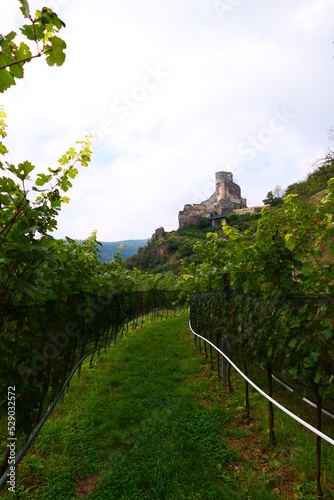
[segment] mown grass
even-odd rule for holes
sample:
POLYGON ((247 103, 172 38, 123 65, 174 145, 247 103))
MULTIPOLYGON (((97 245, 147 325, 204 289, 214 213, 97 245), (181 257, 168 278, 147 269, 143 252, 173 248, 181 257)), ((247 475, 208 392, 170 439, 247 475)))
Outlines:
MULTIPOLYGON (((228 499, 315 498, 314 472, 315 466, 315 442, 311 435, 280 412, 276 412, 276 431, 278 444, 274 449, 268 446, 266 402, 258 395, 251 393, 251 420, 245 421, 243 410, 243 383, 238 375, 233 378, 233 395, 228 393, 197 348, 193 347, 188 325, 188 314, 157 323, 123 337, 106 353, 102 353, 90 369, 87 362, 82 371, 81 378, 74 380, 63 404, 58 405, 54 415, 48 420, 35 444, 17 471, 17 498, 37 500, 50 499, 68 500, 78 498, 101 499, 172 499, 228 499)), ((324 442, 324 490, 329 499, 334 481, 334 460, 332 447, 324 442)), ((289 398, 289 405, 301 405, 294 397, 276 391, 279 398, 289 398)), ((313 419, 312 412, 303 406, 302 416, 313 419)), ((326 423, 327 431, 333 430, 333 422, 326 423)), ((3 498, 13 498, 8 491, 3 498)), ((253 376, 261 378, 261 373, 255 372, 253 376)))

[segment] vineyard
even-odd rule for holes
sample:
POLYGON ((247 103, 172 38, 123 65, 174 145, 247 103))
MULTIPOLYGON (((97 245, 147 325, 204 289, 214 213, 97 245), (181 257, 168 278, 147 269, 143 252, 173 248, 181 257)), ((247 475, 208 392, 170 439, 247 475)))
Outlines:
MULTIPOLYGON (((4 324, 6 328, 0 342, 2 355, 1 377, 2 395, 4 403, 6 399, 6 386, 15 387, 16 396, 15 411, 17 444, 23 446, 47 410, 56 398, 66 382, 68 376, 77 365, 80 374, 80 361, 87 353, 91 353, 91 365, 96 351, 99 356, 101 349, 116 340, 117 335, 122 333, 124 328, 130 321, 135 323, 149 313, 163 308, 172 309, 178 298, 178 292, 160 291, 125 293, 112 296, 97 296, 85 293, 65 297, 60 301, 47 302, 43 305, 17 308, 2 308, 4 324)), ((6 470, 9 453, 6 442, 2 441, 1 451, 2 473, 6 470)), ((3 419, 2 433, 5 434, 5 419, 3 419)))
MULTIPOLYGON (((308 183, 289 186, 283 204, 262 211, 261 215, 242 221, 233 215, 219 231, 209 232, 206 221, 200 225, 201 237, 194 246, 187 241, 180 244, 180 234, 167 239, 166 247, 170 252, 178 250, 182 260, 171 265, 157 261, 163 272, 146 272, 123 262, 119 251, 110 262, 101 263, 96 232, 80 243, 68 237, 62 240, 53 237, 61 207, 69 202, 68 193, 81 167, 87 167, 91 159, 91 136, 80 140, 59 158, 57 167, 40 173, 28 160, 14 165, 5 144, 7 132, 5 111, 0 106, 0 167, 3 172, 0 182, 0 451, 1 475, 5 473, 9 464, 10 450, 6 442, 8 388, 15 388, 15 432, 11 437, 17 441, 17 451, 28 441, 31 433, 64 386, 68 376, 77 365, 80 374, 80 360, 91 352, 91 365, 95 355, 112 342, 123 329, 162 308, 169 310, 180 304, 190 306, 190 324, 201 336, 220 347, 224 341, 230 354, 236 353, 246 375, 250 363, 262 366, 267 374, 269 397, 273 395, 272 375, 276 375, 295 387, 299 394, 312 399, 316 406, 318 431, 322 431, 322 409, 333 407, 334 389, 334 181, 333 175, 334 153, 328 153, 308 183), (203 228, 208 235, 203 240, 203 228)), ((32 16, 27 0, 20 0, 21 11, 27 23, 20 29, 27 42, 16 43, 16 32, 0 37, 0 92, 6 91, 24 76, 25 64, 42 55, 49 66, 64 64, 66 43, 57 35, 65 25, 52 10, 45 7, 32 16)), ((316 437, 317 457, 316 481, 318 498, 323 497, 321 478, 321 438, 316 437)), ((276 442, 273 405, 269 403, 269 443, 274 447, 276 442)), ((155 263, 148 251, 157 243, 151 240, 138 261, 151 266, 155 263)), ((203 348, 213 365, 213 348, 204 341, 203 348)), ((246 383, 246 417, 250 415, 248 388, 246 383)), ((227 382, 232 393, 230 369, 227 382)), ((196 230, 189 230, 193 239, 196 230)))
MULTIPOLYGON (((124 272, 120 253, 116 254, 111 263, 101 264, 95 232, 83 242, 67 238, 62 241, 51 236, 57 225, 57 218, 64 203, 70 202, 67 194, 79 172, 79 167, 87 167, 91 158, 91 139, 87 137, 67 150, 59 159, 57 168, 35 174, 35 166, 28 161, 14 165, 9 160, 9 153, 4 142, 0 142, 0 153, 4 159, 0 164, 3 174, 0 180, 0 333, 1 365, 0 369, 1 419, 1 437, 5 436, 7 428, 6 404, 8 387, 15 388, 15 434, 11 435, 16 441, 17 451, 28 440, 31 433, 62 387, 72 369, 85 354, 106 345, 130 321, 162 307, 171 307, 178 299, 179 279, 173 276, 149 275, 136 270, 124 272)), ((45 56, 47 64, 61 66, 65 59, 65 43, 57 34, 66 25, 51 9, 45 8, 31 15, 27 1, 21 0, 21 11, 27 23, 20 29, 27 42, 15 43, 16 32, 12 32, 0 39, 0 89, 2 93, 24 76, 25 64, 35 57, 45 56)), ((0 452, 1 476, 7 468, 10 450, 5 439, 1 439, 0 452)), ((0 107, 0 138, 5 141, 7 131, 5 111, 0 107)))
MULTIPOLYGON (((197 251, 203 260, 199 266, 190 265, 185 271, 184 277, 191 292, 205 292, 222 289, 219 293, 193 297, 192 323, 205 337, 220 341, 222 337, 236 345, 245 361, 250 360, 263 364, 268 374, 268 394, 272 395, 272 374, 274 370, 291 382, 301 382, 312 394, 317 404, 318 430, 321 430, 322 402, 332 398, 334 365, 333 360, 333 300, 334 269, 332 264, 334 227, 333 223, 334 179, 328 183, 328 193, 319 204, 304 202, 296 195, 287 195, 283 208, 264 212, 257 225, 256 234, 248 231, 241 233, 231 227, 223 226, 224 237, 220 238, 214 233, 208 235, 208 242, 198 244, 197 251)), ((317 437, 318 465, 317 476, 318 496, 322 495, 320 476, 321 438, 317 437)), ((270 405, 270 442, 275 445, 273 409, 270 405)), ((334 159, 328 161, 330 169, 334 159)))

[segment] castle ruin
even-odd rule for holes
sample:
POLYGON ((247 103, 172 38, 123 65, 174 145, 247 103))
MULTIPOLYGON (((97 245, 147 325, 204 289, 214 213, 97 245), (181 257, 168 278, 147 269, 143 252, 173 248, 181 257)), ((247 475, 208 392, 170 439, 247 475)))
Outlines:
POLYGON ((233 182, 233 173, 221 171, 215 174, 216 185, 216 189, 214 193, 209 199, 198 204, 185 204, 183 211, 179 211, 179 228, 187 227, 204 218, 216 219, 226 216, 236 209, 246 208, 246 199, 241 197, 241 189, 238 184, 233 182))

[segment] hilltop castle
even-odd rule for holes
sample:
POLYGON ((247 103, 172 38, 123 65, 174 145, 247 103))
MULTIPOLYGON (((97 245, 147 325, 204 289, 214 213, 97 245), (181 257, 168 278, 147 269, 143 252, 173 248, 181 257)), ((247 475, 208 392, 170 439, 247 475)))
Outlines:
POLYGON ((179 228, 181 228, 189 226, 204 218, 209 218, 213 220, 222 218, 236 209, 246 208, 246 199, 241 197, 241 189, 238 184, 233 182, 233 173, 221 171, 215 174, 216 185, 216 189, 214 193, 209 199, 198 204, 185 204, 183 211, 179 211, 179 228))

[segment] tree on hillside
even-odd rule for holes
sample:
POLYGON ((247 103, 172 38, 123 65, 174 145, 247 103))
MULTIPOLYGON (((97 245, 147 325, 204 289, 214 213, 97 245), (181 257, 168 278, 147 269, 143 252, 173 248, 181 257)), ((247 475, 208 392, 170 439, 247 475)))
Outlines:
POLYGON ((297 194, 304 200, 305 200, 318 193, 326 189, 328 181, 334 176, 334 152, 330 150, 325 157, 317 161, 314 165, 314 170, 308 174, 306 179, 289 185, 286 190, 286 196, 290 194, 297 194))
POLYGON ((274 191, 269 191, 266 196, 266 197, 263 201, 264 204, 272 206, 276 206, 282 204, 283 202, 284 196, 284 192, 280 185, 276 185, 274 189, 274 191))

